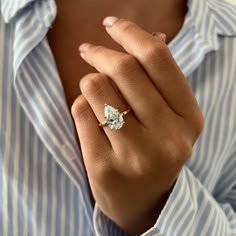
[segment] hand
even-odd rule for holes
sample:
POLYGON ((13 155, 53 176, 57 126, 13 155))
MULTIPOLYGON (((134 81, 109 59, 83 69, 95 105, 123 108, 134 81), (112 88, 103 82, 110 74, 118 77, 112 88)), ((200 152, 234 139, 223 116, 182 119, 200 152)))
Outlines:
POLYGON ((150 34, 139 28, 136 24, 119 18, 113 24, 105 22, 107 33, 128 52, 126 53, 118 52, 101 46, 85 45, 81 46, 81 56, 88 63, 97 69, 99 73, 89 74, 82 79, 80 84, 82 95, 77 98, 72 107, 72 111, 81 145, 82 152, 92 192, 98 206, 106 215, 119 225, 131 235, 140 235, 151 227, 157 219, 164 205, 182 167, 191 154, 192 148, 203 128, 203 118, 196 101, 183 75, 171 55, 166 45, 161 38, 155 38, 150 34), (100 128, 97 123, 104 121, 104 103, 114 106, 121 112, 130 107, 132 112, 125 116, 125 125, 119 130, 112 130, 108 127, 100 128))

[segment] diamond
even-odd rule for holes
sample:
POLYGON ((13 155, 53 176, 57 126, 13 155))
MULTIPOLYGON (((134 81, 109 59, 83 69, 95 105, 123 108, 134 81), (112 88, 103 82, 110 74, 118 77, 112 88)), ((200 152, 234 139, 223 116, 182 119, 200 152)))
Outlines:
POLYGON ((123 118, 123 114, 118 111, 118 109, 116 109, 113 107, 109 105, 105 104, 104 112, 106 120, 107 120, 107 124, 112 130, 115 129, 117 130, 121 128, 123 125, 125 123, 123 118))

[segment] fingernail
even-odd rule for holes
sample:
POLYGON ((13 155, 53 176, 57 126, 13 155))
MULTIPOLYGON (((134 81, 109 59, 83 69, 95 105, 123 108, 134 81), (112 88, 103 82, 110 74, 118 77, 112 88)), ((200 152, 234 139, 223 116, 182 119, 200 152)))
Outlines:
POLYGON ((113 16, 110 16, 106 17, 103 21, 103 25, 106 27, 112 27, 114 24, 118 19, 118 18, 113 16))
POLYGON ((165 43, 166 41, 166 34, 159 32, 153 32, 152 34, 155 38, 160 39, 165 43))
POLYGON ((88 43, 84 43, 79 46, 79 50, 80 52, 84 52, 88 50, 87 49, 91 47, 92 46, 94 46, 92 44, 88 43))

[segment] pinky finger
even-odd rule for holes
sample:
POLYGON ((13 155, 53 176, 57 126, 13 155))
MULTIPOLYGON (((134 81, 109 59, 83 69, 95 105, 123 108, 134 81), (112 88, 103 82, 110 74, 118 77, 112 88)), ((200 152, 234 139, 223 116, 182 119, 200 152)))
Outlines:
POLYGON ((75 101, 72 107, 71 112, 74 119, 77 132, 79 139, 84 160, 87 169, 88 168, 94 166, 95 163, 99 162, 102 157, 101 153, 107 153, 112 150, 110 142, 105 133, 104 130, 99 127, 97 119, 92 109, 87 101, 82 94, 75 101))

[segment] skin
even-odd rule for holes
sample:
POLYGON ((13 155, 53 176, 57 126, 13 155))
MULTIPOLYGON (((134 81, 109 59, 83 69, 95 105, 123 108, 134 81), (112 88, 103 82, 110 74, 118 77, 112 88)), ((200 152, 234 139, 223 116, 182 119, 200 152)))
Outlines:
MULTIPOLYGON (((128 14, 132 20, 110 18, 106 18, 103 23, 104 30, 112 42, 106 39, 103 33, 98 32, 96 40, 103 42, 102 46, 87 43, 80 46, 80 53, 77 59, 74 55, 70 44, 66 44, 56 37, 57 41, 51 41, 53 37, 49 32, 49 39, 53 49, 57 64, 60 66, 60 61, 64 61, 63 69, 59 69, 69 107, 75 95, 68 95, 72 85, 77 88, 79 79, 80 84, 76 99, 71 109, 80 143, 89 182, 93 196, 99 208, 130 235, 139 235, 151 228, 159 216, 184 164, 191 155, 192 148, 203 128, 204 121, 195 98, 184 76, 174 60, 162 36, 153 37, 149 32, 158 29, 158 24, 153 26, 153 20, 157 18, 158 14, 154 14, 151 19, 154 4, 150 9, 150 19, 145 23, 135 11, 145 6, 144 1, 137 1, 133 0, 128 3, 121 1, 117 15, 128 14), (98 122, 104 121, 103 112, 105 102, 123 111, 130 107, 132 112, 125 116, 125 124, 120 130, 112 131, 107 126, 102 128, 98 126, 98 122), (70 58, 66 54, 57 52, 55 45, 61 45, 58 50, 68 46, 70 58), (75 77, 77 82, 64 82, 71 79, 70 75, 75 77), (142 29, 132 21, 144 24, 142 29), (82 67, 82 61, 87 63, 91 67, 82 67), (69 65, 67 59, 76 59, 69 62, 76 65, 69 65), (84 71, 78 73, 77 67, 84 71), (132 12, 131 4, 136 7, 132 12), (86 74, 80 78, 82 72, 86 74), (92 72, 89 68, 94 68, 92 72)), ((99 4, 96 13, 106 14, 110 10, 115 13, 114 5, 105 0, 106 9, 99 4)), ((154 1, 151 3, 164 7, 159 16, 164 18, 170 12, 174 13, 174 8, 165 8, 164 1, 154 1)), ((79 39, 78 35, 69 30, 65 37, 66 43, 73 42, 79 39), (73 39, 73 35, 78 37, 73 39)), ((91 36, 92 26, 100 16, 91 16, 91 26, 90 31, 85 30, 82 38, 91 36)), ((173 26, 162 31, 167 32, 172 29, 172 33, 179 28, 173 26)), ((169 6, 176 7, 173 1, 167 1, 169 6)), ((66 19, 64 23, 69 28, 70 19, 66 19)), ((82 6, 86 9, 86 1, 81 1, 82 6)), ((168 35, 167 40, 172 38, 168 35)))
POLYGON ((60 0, 56 0, 58 11, 56 19, 48 33, 48 37, 49 43, 56 61, 61 80, 63 85, 69 109, 76 98, 81 92, 78 85, 80 80, 85 74, 96 72, 95 69, 82 60, 77 50, 79 45, 85 42, 89 42, 98 45, 102 45, 115 50, 124 51, 121 46, 111 39, 102 26, 102 22, 105 17, 111 15, 127 19, 136 23, 148 32, 159 31, 167 34, 167 43, 174 37, 181 27, 183 22, 186 11, 186 0, 149 0, 149 5, 143 0, 125 0, 119 1, 119 4, 114 4, 114 1, 106 0, 70 0, 66 1, 60 0))

